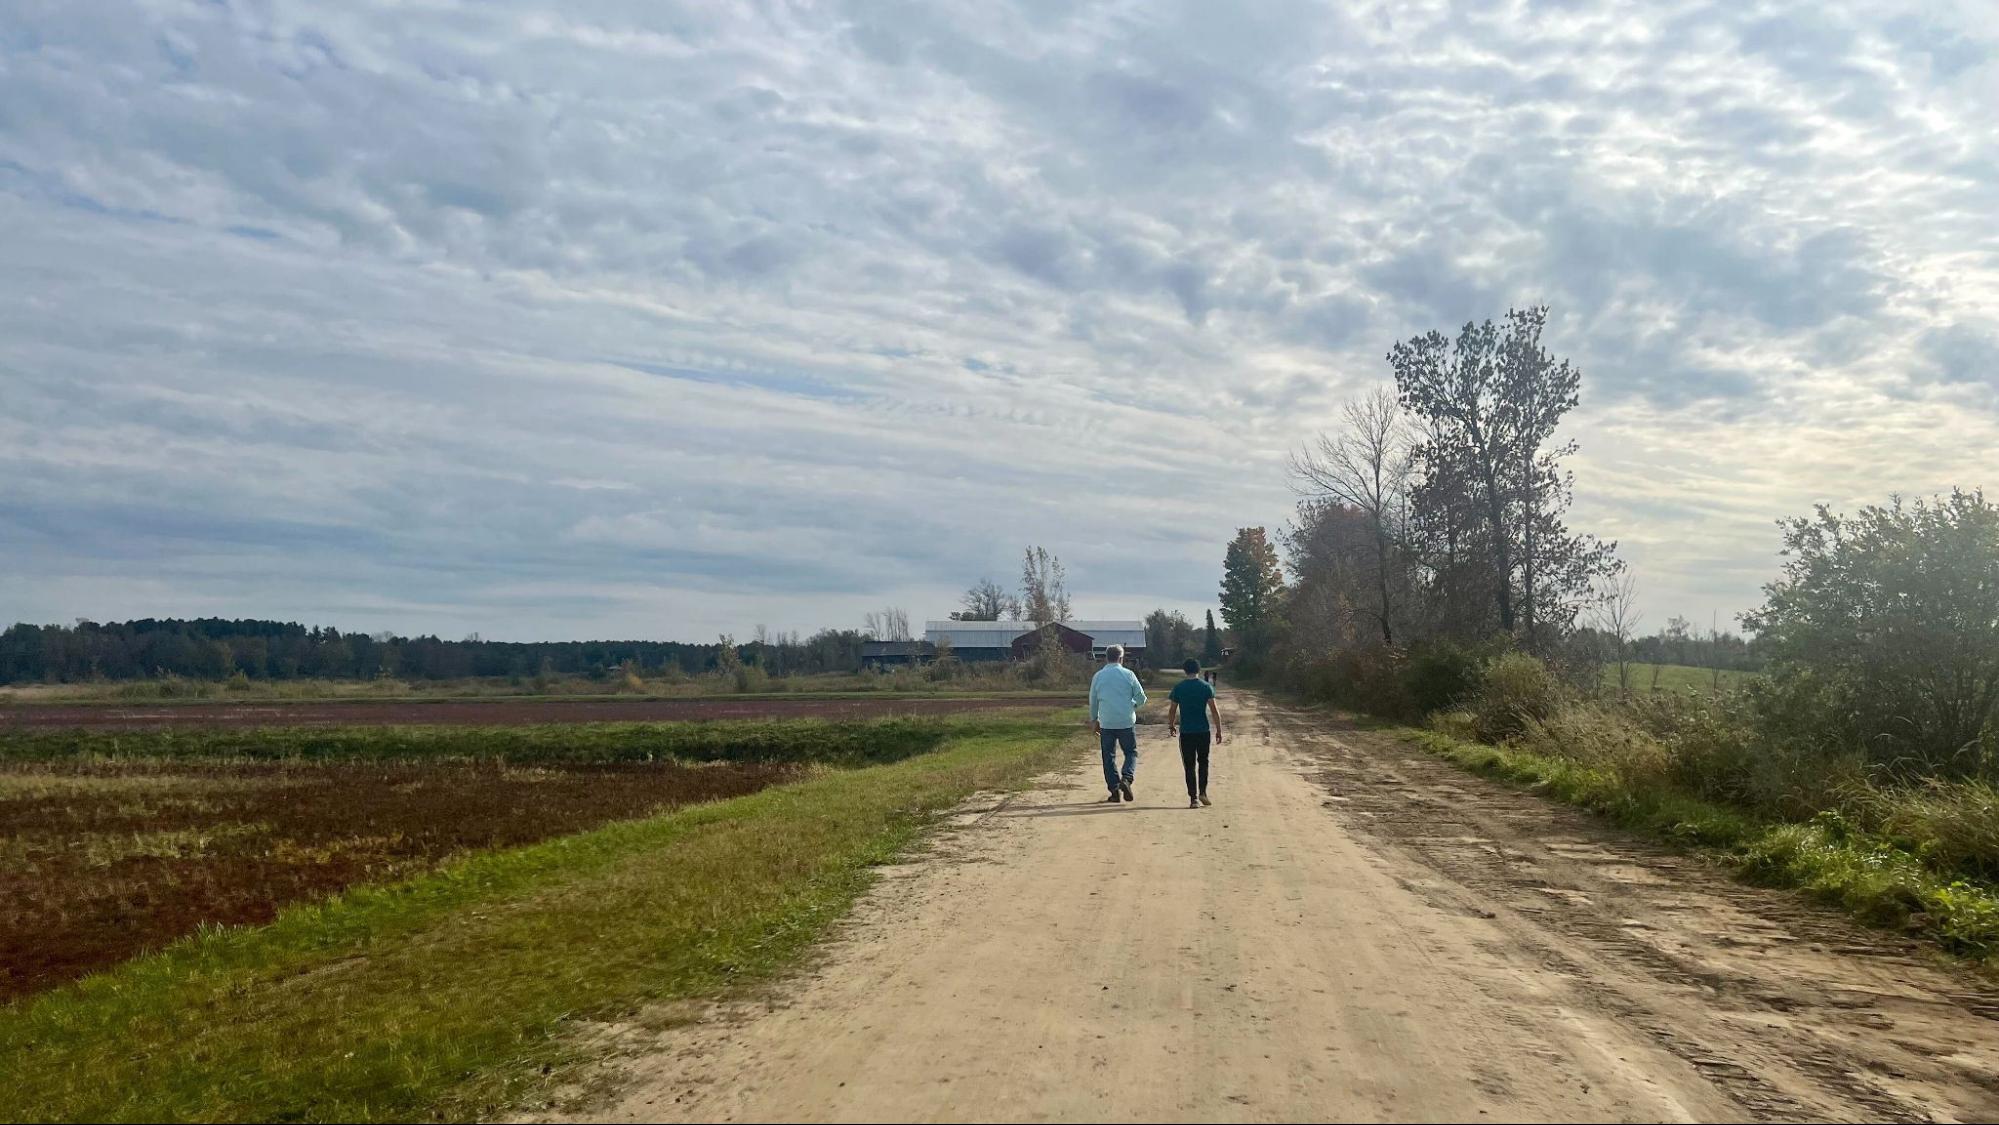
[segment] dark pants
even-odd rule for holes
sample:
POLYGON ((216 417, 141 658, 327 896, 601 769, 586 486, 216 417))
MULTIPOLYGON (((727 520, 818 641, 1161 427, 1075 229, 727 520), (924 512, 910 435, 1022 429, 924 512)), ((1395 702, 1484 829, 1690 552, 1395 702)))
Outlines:
POLYGON ((1102 729, 1100 738, 1102 761, 1105 780, 1111 792, 1116 793, 1121 779, 1126 786, 1134 780, 1138 754, 1134 728, 1116 729, 1102 729), (1121 774, 1117 767, 1116 751, 1121 745, 1124 751, 1124 760, 1121 774))
POLYGON ((1211 736, 1211 731, 1183 732, 1179 736, 1179 743, 1186 783, 1190 799, 1204 794, 1208 786, 1211 736))

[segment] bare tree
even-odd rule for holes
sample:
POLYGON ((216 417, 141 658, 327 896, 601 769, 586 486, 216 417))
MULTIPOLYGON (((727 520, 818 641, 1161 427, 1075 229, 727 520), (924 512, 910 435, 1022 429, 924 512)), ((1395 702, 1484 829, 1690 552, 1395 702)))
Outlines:
POLYGON ((1342 430, 1336 436, 1323 434, 1303 453, 1292 456, 1291 473, 1301 492, 1334 501, 1361 512, 1373 541, 1372 614, 1384 644, 1393 644, 1402 576, 1400 566, 1409 486, 1413 470, 1412 445, 1405 432, 1399 401, 1394 391, 1382 388, 1344 405, 1342 430))
POLYGON ((982 578, 967 589, 962 599, 962 609, 952 614, 953 619, 972 621, 996 621, 1005 618, 1019 619, 1021 612, 1020 601, 990 578, 982 578))
POLYGON ((1630 686, 1629 657, 1631 642, 1643 618, 1636 607, 1637 584, 1634 576, 1628 570, 1601 580, 1601 596, 1592 611, 1596 626, 1610 641, 1616 663, 1620 695, 1628 694, 1630 686))
POLYGON ((891 606, 877 612, 872 610, 864 616, 864 632, 875 640, 886 641, 907 641, 913 639, 906 609, 891 606))

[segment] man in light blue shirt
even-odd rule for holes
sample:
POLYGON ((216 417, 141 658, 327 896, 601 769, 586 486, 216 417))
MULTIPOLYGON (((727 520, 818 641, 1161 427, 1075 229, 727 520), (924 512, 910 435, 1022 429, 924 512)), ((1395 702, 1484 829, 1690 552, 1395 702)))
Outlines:
POLYGON ((1138 755, 1135 733, 1137 709, 1147 700, 1138 676, 1123 666, 1124 648, 1113 644, 1106 651, 1106 665, 1092 678, 1089 695, 1089 707, 1092 729, 1099 733, 1103 770, 1109 793, 1105 803, 1129 802, 1134 800, 1132 789, 1138 755), (1116 750, 1121 745, 1124 751, 1123 771, 1117 769, 1116 750))

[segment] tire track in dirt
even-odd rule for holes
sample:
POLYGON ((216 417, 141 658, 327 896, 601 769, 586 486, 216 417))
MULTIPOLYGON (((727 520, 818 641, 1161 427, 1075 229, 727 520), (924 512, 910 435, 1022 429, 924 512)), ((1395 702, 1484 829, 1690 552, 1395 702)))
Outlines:
POLYGON ((1960 969, 1943 966, 1919 943, 1872 931, 1790 895, 1741 885, 1701 861, 1613 830, 1582 813, 1471 775, 1385 734, 1271 707, 1280 734, 1309 756, 1330 808, 1355 831, 1380 841, 1421 868, 1403 884, 1442 909, 1482 912, 1498 921, 1506 936, 1495 953, 1538 958, 1577 1001, 1636 1028, 1723 1088, 1749 1115, 1770 1120, 1833 1118, 1885 1121, 1988 1119, 1999 1110, 1999 1031, 1988 986, 1960 969))

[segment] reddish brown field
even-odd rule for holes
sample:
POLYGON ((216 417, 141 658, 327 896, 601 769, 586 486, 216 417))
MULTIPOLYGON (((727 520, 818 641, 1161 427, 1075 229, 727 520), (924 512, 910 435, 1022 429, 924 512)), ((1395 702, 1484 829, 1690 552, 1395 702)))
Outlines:
POLYGON ((204 924, 266 923, 287 903, 320 899, 353 884, 403 878, 466 850, 524 844, 679 805, 743 795, 798 775, 797 766, 626 762, 511 765, 489 761, 84 761, 0 762, 0 1002, 67 981, 164 945, 204 924))
POLYGON ((1044 709, 1061 704, 1061 700, 1034 695, 980 697, 761 699, 407 701, 73 705, 0 707, 0 728, 135 728, 175 726, 458 725, 522 725, 560 723, 659 722, 724 719, 851 719, 948 714, 995 709, 1044 709))

